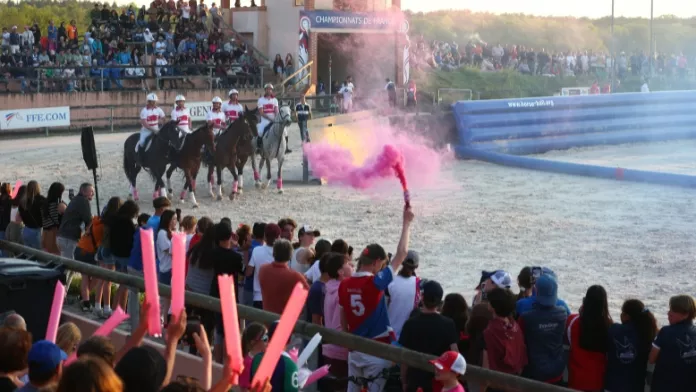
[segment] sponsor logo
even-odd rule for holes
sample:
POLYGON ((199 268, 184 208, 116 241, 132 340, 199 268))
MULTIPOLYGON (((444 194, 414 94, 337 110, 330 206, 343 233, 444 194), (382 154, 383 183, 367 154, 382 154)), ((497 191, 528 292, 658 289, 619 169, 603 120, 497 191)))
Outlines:
POLYGON ((554 107, 555 105, 554 100, 536 100, 532 101, 522 101, 508 102, 508 107, 513 108, 525 108, 548 107, 554 107))
POLYGON ((18 112, 10 112, 12 113, 7 113, 5 116, 5 122, 6 126, 9 126, 11 124, 12 120, 16 119, 22 121, 24 120, 23 116, 18 112))

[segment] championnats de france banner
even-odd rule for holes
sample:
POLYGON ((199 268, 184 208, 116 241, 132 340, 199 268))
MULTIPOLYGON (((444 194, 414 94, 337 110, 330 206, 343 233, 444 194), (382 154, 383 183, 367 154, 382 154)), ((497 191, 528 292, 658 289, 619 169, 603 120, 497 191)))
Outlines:
POLYGON ((381 32, 395 32, 408 30, 408 24, 402 14, 398 12, 387 13, 383 12, 362 13, 325 10, 319 10, 315 11, 300 11, 300 26, 302 31, 309 31, 313 29, 336 30, 355 30, 381 32))
POLYGON ((50 108, 16 109, 0 111, 0 130, 13 130, 52 127, 66 127, 70 126, 70 107, 52 107, 50 108))

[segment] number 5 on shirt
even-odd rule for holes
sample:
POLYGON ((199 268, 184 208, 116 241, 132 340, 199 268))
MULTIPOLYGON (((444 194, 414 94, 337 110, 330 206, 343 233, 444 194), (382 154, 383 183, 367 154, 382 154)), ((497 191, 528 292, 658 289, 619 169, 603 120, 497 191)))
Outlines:
POLYGON ((357 316, 361 316, 363 315, 365 311, 365 307, 363 303, 362 304, 362 299, 360 294, 352 294, 350 297, 351 311, 357 316))

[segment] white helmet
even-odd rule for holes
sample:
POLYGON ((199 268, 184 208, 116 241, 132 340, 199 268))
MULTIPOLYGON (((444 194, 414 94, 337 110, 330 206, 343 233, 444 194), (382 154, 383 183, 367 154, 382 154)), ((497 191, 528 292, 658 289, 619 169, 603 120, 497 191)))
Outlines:
POLYGON ((186 101, 186 100, 185 96, 181 95, 177 95, 175 99, 175 102, 182 101, 186 101))
POLYGON ((158 98, 156 94, 155 93, 151 93, 147 95, 147 101, 158 101, 158 98))
POLYGON ((212 99, 212 103, 222 103, 222 102, 221 98, 216 96, 212 99))
POLYGON ((265 83, 264 89, 271 88, 269 89, 274 89, 273 85, 271 83, 267 83, 266 85, 265 83))
POLYGON ((228 94, 228 96, 230 96, 234 94, 239 94, 238 90, 235 89, 231 89, 228 94))

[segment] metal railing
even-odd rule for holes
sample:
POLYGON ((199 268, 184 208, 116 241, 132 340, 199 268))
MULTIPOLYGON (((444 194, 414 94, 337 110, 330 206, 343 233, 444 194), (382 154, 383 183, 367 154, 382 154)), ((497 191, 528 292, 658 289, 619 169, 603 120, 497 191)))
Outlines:
POLYGON ((286 87, 287 83, 300 74, 305 71, 308 71, 304 76, 297 81, 293 83, 291 87, 292 87, 293 91, 296 87, 296 86, 311 76, 311 67, 314 61, 311 61, 306 64, 285 78, 281 83, 282 89, 282 93, 285 94, 286 92, 286 87))
MULTIPOLYGON (((433 371, 433 366, 429 361, 436 358, 430 355, 378 342, 347 333, 298 320, 295 325, 294 332, 307 338, 311 338, 317 333, 321 333, 323 342, 338 345, 353 351, 357 351, 393 362, 428 371, 433 371)), ((85 263, 61 257, 11 242, 0 240, 0 249, 29 257, 41 263, 50 263, 82 274, 135 288, 141 291, 145 291, 144 278, 112 271, 85 263)), ((572 392, 572 390, 504 373, 498 372, 468 364, 464 379, 502 389, 519 392, 572 392)), ((185 291, 185 302, 187 306, 193 306, 220 313, 220 300, 206 295, 185 291)), ((269 324, 279 319, 279 315, 243 305, 238 305, 238 313, 240 318, 260 323, 269 324)), ((162 297, 171 298, 171 287, 160 283, 159 292, 162 297)))

